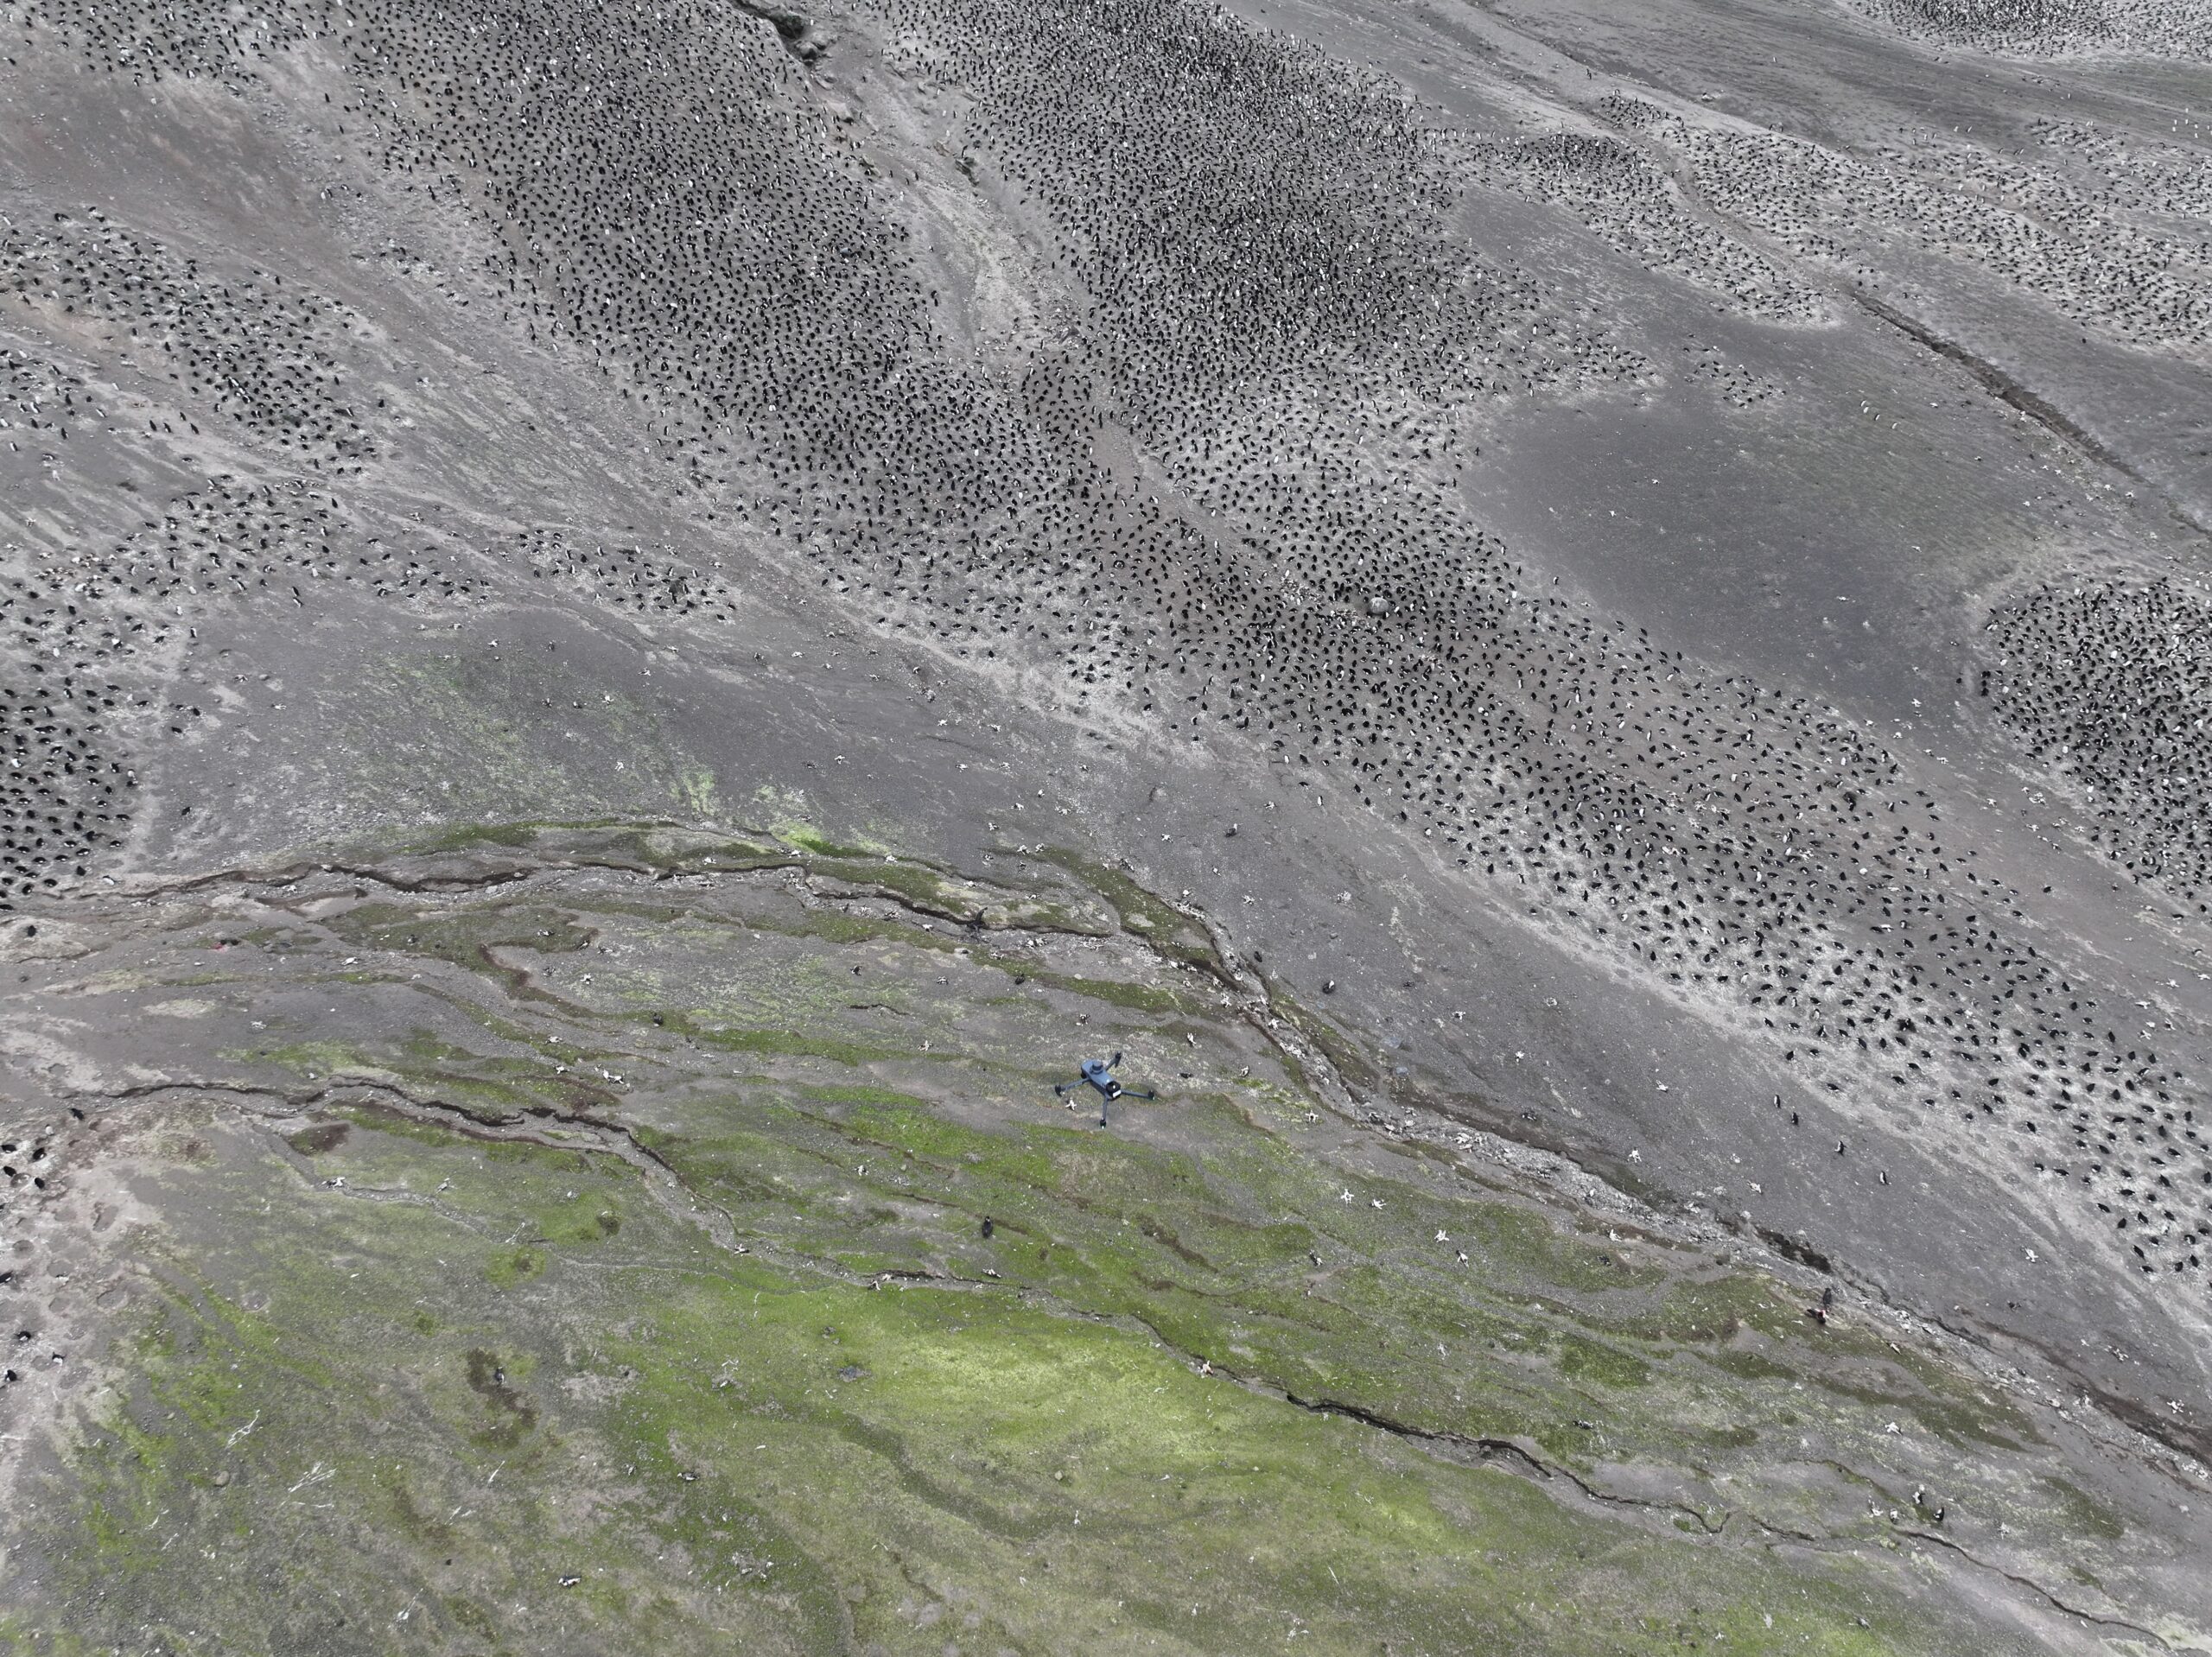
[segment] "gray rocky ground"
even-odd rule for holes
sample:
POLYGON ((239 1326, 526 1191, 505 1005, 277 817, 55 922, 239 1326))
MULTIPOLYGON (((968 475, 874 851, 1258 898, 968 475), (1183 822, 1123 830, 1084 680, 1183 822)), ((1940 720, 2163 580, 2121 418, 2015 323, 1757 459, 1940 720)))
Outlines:
POLYGON ((2212 1650, 2208 1024, 2212 682, 2212 18, 2199 0, 1661 0, 1624 7, 891 1, 819 12, 720 5, 12 0, 0 17, 0 1637, 23 1652, 784 1650, 2212 1650), (1135 1087, 1105 1130, 1053 1095, 1077 1059, 1121 1050, 1135 1087))

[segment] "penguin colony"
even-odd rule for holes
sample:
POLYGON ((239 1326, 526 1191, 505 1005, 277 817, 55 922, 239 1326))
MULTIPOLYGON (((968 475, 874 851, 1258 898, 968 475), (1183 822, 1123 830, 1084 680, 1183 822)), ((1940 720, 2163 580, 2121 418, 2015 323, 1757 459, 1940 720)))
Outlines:
MULTIPOLYGON (((976 663, 1052 676, 1068 712, 1262 752, 1299 783, 1344 790, 1527 910, 1745 1032, 1842 1108, 1910 1106, 1923 1138, 2009 1173, 2040 1175, 2059 1211, 2107 1229, 2144 1277, 2202 1295, 2212 1190, 2201 1103, 2143 1033, 2023 940, 2021 895, 1980 869, 1876 733, 1801 697, 1706 670, 1541 586, 1468 516, 1458 479, 1500 399, 1586 394, 1659 377, 1655 364, 1535 276, 1447 247, 1437 232, 1471 165, 1400 92, 1202 6, 1168 0, 882 0, 864 16, 907 79, 959 111, 944 168, 1021 230, 1041 295, 1004 370, 970 365, 980 334, 930 232, 884 183, 915 183, 922 161, 870 146, 809 77, 833 49, 797 21, 779 27, 698 3, 401 6, 34 0, 9 25, 20 40, 59 31, 87 73, 251 84, 261 60, 295 51, 344 70, 327 120, 408 189, 474 216, 507 327, 562 349, 627 403, 679 490, 731 531, 774 541, 863 616, 976 663)), ((469 603, 543 579, 588 581, 633 605, 710 622, 730 595, 676 549, 584 551, 565 531, 532 530, 505 548, 370 551, 333 527, 339 495, 218 479, 93 553, 66 549, 10 591, 11 650, 54 663, 10 790, 10 876, 53 888, 120 835, 125 772, 103 744, 125 651, 157 656, 196 603, 308 604, 334 580, 425 606, 469 603)), ((2201 293, 2174 278, 2097 288, 2064 237, 1973 206, 1811 145, 1692 127, 1643 105, 1615 110, 1623 127, 1686 156, 1700 189, 1806 254, 1844 257, 1827 225, 1893 222, 2137 339, 2202 340, 2201 293)), ((2204 777, 2203 732, 2170 719, 2155 752, 2063 725, 2067 615, 2030 605, 1999 620, 1999 708, 2033 743, 2104 780, 2136 838, 2112 841, 2190 889, 2196 863, 2150 776, 2204 777)), ((1741 306, 1802 309, 1791 284, 1742 249, 1680 232, 1656 175, 1622 148, 1560 142, 1483 160, 1741 306)), ((363 465, 344 394, 300 336, 271 356, 179 349, 207 384, 245 380, 229 412, 271 460, 363 465)), ((192 303, 194 267, 105 232, 22 244, 32 291, 125 323, 192 303)), ((2155 600, 2111 600, 2112 649, 2145 657, 2142 695, 2162 682, 2155 600)), ((146 699, 157 733, 188 739, 193 709, 146 699)), ((284 285, 293 327, 345 326, 284 285)))
POLYGON ((1559 132, 1510 143, 1468 143, 1463 158, 1477 180, 1531 200, 1565 207, 1619 251, 1646 267, 1719 291, 1726 313, 1776 321, 1815 322, 1825 320, 1827 309, 1817 294, 1758 252, 1707 225, 1687 210, 1673 184, 1649 154, 1611 133, 1559 132))
POLYGON ((582 546, 560 528, 541 527, 524 530, 497 555, 512 559, 534 581, 549 581, 594 603, 635 615, 684 617, 725 621, 733 619, 739 594, 721 575, 668 548, 582 546))
POLYGON ((1999 716, 2024 740, 2038 765, 2069 776, 2092 819, 2096 841, 2139 881, 2152 881, 2203 916, 2212 913, 2212 747, 2205 735, 2212 717, 2212 608, 2166 581, 2128 582, 2112 581, 2041 590, 1993 613, 1985 630, 1995 652, 1984 687, 1999 716))
POLYGON ((2126 140, 2088 123, 2038 123, 2035 135, 2051 164, 2037 167, 1998 156, 1949 133, 1922 129, 1876 151, 1894 169, 1910 170, 1927 181, 1963 185, 1982 200, 2013 206, 2080 244, 2106 244, 2108 251, 2107 282, 2122 298, 2161 270, 2200 288, 2212 267, 2212 169, 2188 152, 2126 140))
POLYGON ((2193 0, 1847 0, 1854 10, 1915 38, 2027 58, 2113 52, 2200 62, 2212 57, 2212 12, 2193 0))
POLYGON ((1679 349, 1686 360, 1683 371, 1692 383, 1703 383, 1734 407, 1748 409, 1784 396, 1785 389, 1782 384, 1738 364, 1730 363, 1724 353, 1716 347, 1692 340, 1685 340, 1679 349))
POLYGON ((1861 254, 1883 238, 1908 238, 1926 253, 1970 264, 2088 328, 2122 344, 2202 355, 2212 344, 2212 267, 2186 223, 2188 206, 2205 189, 2201 162, 2186 176, 2194 181, 2153 193, 2157 171, 2147 171, 2125 199, 2106 191, 2086 194, 2056 171, 2006 162, 1944 135, 1925 134, 1917 146, 1888 146, 1866 161, 1809 141, 1688 122, 1644 101, 1612 95, 1599 103, 1600 115, 1680 160, 1700 195, 1726 214, 1789 249, 1796 257, 1848 268, 1863 284, 1878 283, 1882 273, 1861 254))
POLYGON ((59 213, 51 231, 0 230, 0 293, 85 325, 102 324, 107 342, 126 351, 138 346, 162 353, 181 399, 214 409, 280 453, 290 452, 315 469, 340 475, 357 471, 374 448, 353 411, 337 398, 338 364, 318 343, 327 333, 357 323, 320 297, 285 288, 282 276, 257 271, 238 280, 203 279, 197 265, 106 222, 94 209, 84 225, 59 213))
MULTIPOLYGON (((2130 216, 2190 242, 2200 254, 2212 253, 2212 171, 2197 154, 2173 144, 2150 143, 2094 122, 2042 120, 2032 128, 2038 143, 2081 173, 2087 193, 2094 205, 2130 216)), ((2212 117, 2188 120, 2185 129, 2191 137, 2201 137, 2212 128, 2212 117)), ((2183 130, 2183 122, 2176 118, 2175 131, 2183 130)))
MULTIPOLYGON (((121 844, 129 829, 133 778, 111 739, 111 718, 124 691, 96 669, 103 663, 136 651, 133 622, 115 620, 97 627, 61 575, 14 540, 11 518, 0 523, 0 914, 14 908, 21 897, 53 895, 88 877, 92 860, 121 844)), ((12 462, 62 442, 67 422, 100 418, 86 384, 43 359, 12 347, 0 350, 0 434, 12 462)), ((69 572, 81 584, 81 567, 69 572)))

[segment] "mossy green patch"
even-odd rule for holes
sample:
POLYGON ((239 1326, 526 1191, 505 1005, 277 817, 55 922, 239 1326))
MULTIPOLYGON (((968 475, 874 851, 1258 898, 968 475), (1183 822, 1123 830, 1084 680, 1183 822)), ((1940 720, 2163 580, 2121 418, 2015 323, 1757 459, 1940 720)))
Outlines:
POLYGON ((1066 848, 1039 848, 1032 854, 1069 871, 1115 908, 1127 929, 1141 936, 1166 960, 1201 967, 1220 977, 1228 975, 1210 936, 1202 926, 1124 873, 1066 848))
MULTIPOLYGON (((96 1628, 207 1631, 227 1651, 279 1651, 372 1625, 380 1648, 413 1652, 523 1639, 543 1608, 612 1649, 648 1637, 658 1650, 921 1650, 956 1627, 963 1639, 1024 1651, 1242 1650, 1272 1646, 1296 1626, 1318 1649, 1356 1649, 1378 1628, 1433 1650, 1674 1651, 1691 1628, 1707 1650, 1854 1653, 1952 1649, 1960 1633, 1864 1567, 1714 1548, 1700 1524, 1678 1539, 1569 1511, 1530 1482, 1438 1457, 1374 1427, 1246 1391, 1230 1374, 1280 1375, 1309 1395, 1414 1405, 1424 1343, 1444 1332, 1465 1378, 1471 1349, 1512 1330, 1387 1264, 1348 1267, 1335 1300, 1301 1292, 1313 1260, 1365 1242, 1408 1189, 1370 1181, 1385 1209, 1338 1203, 1272 1140, 1206 1159, 1049 1126, 993 1131, 861 1085, 794 1089, 794 1104, 722 1102, 752 1126, 714 1138, 644 1131, 638 1136, 739 1222, 777 1223, 779 1258, 727 1254, 652 1203, 632 1167, 608 1155, 386 1128, 367 1112, 318 1161, 342 1186, 288 1180, 274 1158, 229 1159, 168 1177, 224 1189, 245 1214, 223 1254, 255 1314, 202 1274, 148 1305, 133 1365, 144 1392, 84 1443, 40 1503, 44 1537, 86 1565, 73 1602, 96 1628), (865 1159, 969 1215, 958 1228, 977 1252, 940 1285, 824 1273, 817 1239, 867 1235, 869 1211, 837 1200, 865 1159), (274 1510, 285 1522, 244 1548, 237 1524, 274 1510)), ((1582 1384, 1640 1390, 1651 1384, 1611 1345, 1578 1336, 1548 1343, 1549 1359, 1582 1384)), ((1541 1380, 1519 1410, 1478 1400, 1483 1419, 1536 1437, 1541 1380)))
POLYGON ((1573 1335, 1561 1336, 1555 1348, 1557 1366, 1562 1374, 1577 1380, 1589 1380, 1613 1388, 1641 1387, 1649 1384, 1653 1374, 1649 1366, 1634 1355, 1573 1335))
POLYGON ((564 866, 517 887, 358 906, 332 923, 341 949, 379 951, 373 984, 329 983, 330 1029, 287 1030, 251 1057, 315 1076, 327 1113, 284 1142, 214 1106, 146 1145, 139 1200, 163 1217, 131 1242, 136 1295, 106 1361, 118 1383, 35 1492, 36 1548, 85 1562, 51 1591, 101 1642, 226 1651, 815 1650, 1224 1651, 1297 1647, 1534 1652, 2011 1650, 1919 1582, 1899 1527, 1867 1509, 1934 1472, 1964 1511, 2107 1541, 2078 1489, 2032 1479, 2029 1424, 1932 1348, 1840 1313, 1822 1328, 1770 1276, 1645 1228, 1565 1212, 1436 1146, 1409 1148, 1321 1114, 1263 1028, 1203 982, 1204 929, 1108 870, 1062 862, 1135 922, 1123 938, 1023 940, 883 913, 881 870, 904 867, 903 907, 968 917, 986 887, 830 843, 759 846, 703 830, 639 824, 540 826, 504 847, 564 866), (1109 1040, 1160 1098, 1125 1101, 1109 1132, 1060 1108, 1049 1087, 1109 1040), (1502 1439, 1554 1464, 1548 1480, 1468 1463, 1502 1439), (1652 1508, 1579 1509, 1560 1470, 1652 1508), (1758 1524, 1824 1538, 1824 1548, 1770 1552, 1758 1524))

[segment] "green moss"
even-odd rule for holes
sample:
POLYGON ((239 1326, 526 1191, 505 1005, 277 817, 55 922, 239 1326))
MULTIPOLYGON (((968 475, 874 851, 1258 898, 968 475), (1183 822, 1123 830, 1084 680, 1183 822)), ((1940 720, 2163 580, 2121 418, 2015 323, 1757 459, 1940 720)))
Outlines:
POLYGON ((726 1051, 829 1060, 841 1064, 857 1065, 886 1059, 914 1057, 895 1049, 874 1046, 843 1039, 784 1030, 734 1030, 704 1027, 690 1018, 669 1020, 702 1043, 726 1051))
POLYGON ((1171 987, 1062 975, 1011 962, 992 962, 1005 970, 1016 971, 1028 981, 1133 1011, 1159 1016, 1204 1013, 1205 1010, 1199 1001, 1171 987))
POLYGON ((1381 1074, 1362 1052, 1329 1021, 1300 1003, 1281 982, 1262 974, 1272 1010, 1308 1042, 1318 1048, 1344 1083, 1357 1092, 1370 1095, 1382 1091, 1381 1074))
POLYGON ((531 845, 537 835, 537 825, 517 823, 486 823, 461 825, 403 843, 402 850, 426 854, 463 850, 486 845, 515 849, 531 845))
POLYGON ((2047 1476, 2041 1481, 2042 1488, 2063 1514, 2067 1529, 2075 1533, 2112 1541, 2119 1540, 2127 1533, 2124 1524, 2109 1508, 2090 1497, 2070 1482, 2058 1476, 2047 1476))
POLYGON ((1678 1283, 1670 1288, 1658 1305, 1649 1313, 1615 1319, 1612 1327, 1650 1340, 1714 1347, 1730 1341, 1747 1322, 1774 1334, 1799 1332, 1795 1323, 1784 1323, 1776 1286, 1764 1278, 1745 1273, 1733 1273, 1713 1279, 1678 1283))
POLYGON ((969 924, 980 922, 987 894, 923 865, 880 856, 873 860, 843 855, 818 857, 809 864, 812 873, 852 886, 888 892, 924 912, 969 924))
POLYGON ((798 822, 779 825, 779 836, 790 844, 818 857, 831 859, 890 860, 882 848, 855 844, 840 844, 810 826, 798 822))
POLYGON ((355 1104, 339 1108, 334 1114, 351 1123, 425 1145, 444 1148, 455 1148, 472 1143, 461 1133, 431 1122, 426 1122, 366 1105, 355 1104))
MULTIPOLYGON (((401 903, 344 917, 381 950, 470 963, 482 1005, 423 983, 424 1021, 404 1032, 258 1051, 270 1063, 364 1075, 505 1123, 493 1139, 353 1105, 283 1145, 162 1164, 149 1201, 223 1224, 159 1228, 145 1267, 176 1290, 130 1310, 137 1336, 116 1347, 119 1411, 39 1495, 42 1546, 87 1561, 66 1603, 115 1646, 206 1628, 229 1650, 526 1648, 554 1616, 582 1649, 702 1649, 1274 1650, 1297 1618, 1299 1647, 1531 1652, 2004 1650, 1948 1622, 1887 1556, 1738 1548, 1717 1505, 1673 1533, 1566 1508, 1539 1482, 1458 1463, 1342 1412, 1465 1438, 1510 1438, 1602 1484, 1624 1465, 1709 1480, 1736 1510, 1847 1543, 1864 1512, 1825 1513, 1825 1475, 1760 1434, 1798 1414, 1845 1458, 1908 1408, 1942 1432, 1997 1432, 2003 1412, 1935 1355, 1809 1320, 1770 1279, 1647 1238, 1626 1245, 1378 1141, 1352 1166, 1309 1129, 1300 1082, 1223 1075, 1255 1057, 1255 1033, 1198 994, 1115 975, 1059 978, 979 948, 970 964, 1119 1008, 1114 1039, 1198 1073, 1102 1134, 1052 1106, 1068 1031, 1054 996, 978 996, 957 934, 791 903, 781 881, 717 881, 680 907, 599 876, 563 904, 456 899, 431 918, 401 903), (485 954, 507 942, 549 956, 594 942, 594 1010, 529 990, 485 954), (601 1128, 551 1116, 580 1096, 557 1063, 635 1073, 645 1085, 600 1111, 659 1163, 648 1183, 601 1128), (899 1039, 847 1020, 854 964, 899 1039), (268 1573, 232 1584, 219 1566, 242 1524, 268 1573), (755 1075, 706 1079, 740 1051, 755 1075), (355 1620, 308 1624, 303 1604, 355 1620), (746 1251, 712 1246, 696 1216, 746 1251)), ((982 889, 823 842, 776 848, 639 824, 533 830, 540 854, 609 868, 726 868, 753 857, 858 886, 903 867, 906 898, 967 912, 982 889)), ((2057 1488, 2012 1488, 1961 1457, 1961 1509, 2050 1515, 2094 1539, 2057 1488)), ((1147 936, 1203 947, 1176 911, 1082 865, 1147 936)))
POLYGON ((1072 873, 1116 910, 1125 928, 1145 937, 1154 949, 1168 960, 1200 967, 1224 979, 1229 975, 1205 929, 1123 873, 1065 848, 1039 848, 1032 854, 1072 873))
POLYGON ((930 1101, 917 1095, 869 1085, 854 1084, 827 1084, 807 1082, 798 1085, 801 1097, 825 1103, 869 1105, 898 1110, 928 1111, 930 1101))
POLYGON ((1561 1336, 1556 1345, 1557 1362, 1561 1373, 1573 1379, 1589 1381, 1614 1388, 1642 1387, 1649 1385, 1652 1376, 1649 1366, 1631 1354, 1573 1335, 1561 1336))
POLYGON ((1784 1381, 1795 1379, 1798 1372, 1752 1350, 1732 1347, 1708 1354, 1707 1361, 1729 1374, 1752 1381, 1784 1381))
POLYGON ((499 1249, 484 1262, 483 1272, 486 1279, 499 1289, 509 1289, 541 1275, 545 1268, 547 1256, 535 1248, 518 1247, 499 1249))
MULTIPOLYGON (((1294 1612, 1317 1648, 1356 1649, 1378 1628, 1435 1650, 1669 1651, 1694 1626, 1709 1650, 1955 1649, 1958 1633, 1852 1569, 1710 1550, 1694 1521, 1680 1541, 1569 1511, 1529 1482, 1425 1456, 1368 1425, 1308 1413, 1192 1370, 1183 1344, 1356 1398, 1433 1384, 1423 1347, 1440 1330, 1465 1343, 1465 1305, 1379 1265, 1346 1274, 1343 1305, 1297 1292, 1306 1254, 1395 1223, 1349 1208, 1272 1141, 1204 1159, 1045 1126, 994 1132, 860 1085, 794 1089, 798 1107, 724 1101, 754 1126, 720 1139, 643 1129, 639 1135, 721 1202, 720 1162, 769 1189, 786 1240, 881 1222, 835 1200, 862 1160, 941 1179, 1001 1216, 998 1235, 953 1271, 976 1289, 868 1287, 795 1262, 721 1254, 643 1201, 634 1171, 611 1157, 387 1130, 365 1114, 323 1158, 360 1185, 439 1192, 435 1209, 369 1203, 269 1175, 235 1247, 258 1260, 267 1312, 243 1315, 207 1285, 160 1306, 137 1360, 171 1427, 105 1435, 104 1461, 75 1465, 78 1494, 46 1509, 103 1573, 102 1625, 218 1628, 227 1651, 298 1648, 299 1629, 268 1621, 286 1592, 233 1593, 204 1560, 251 1491, 268 1490, 287 1525, 253 1546, 315 1584, 314 1604, 380 1606, 385 1649, 509 1638, 516 1604, 550 1603, 612 1649, 912 1649, 934 1615, 985 1649, 1273 1648, 1294 1612), (416 1632, 390 1621, 409 1603, 436 1619, 416 1632), (207 1494, 215 1465, 238 1472, 219 1499, 207 1494), (480 1289, 449 1267, 485 1259, 480 1289)), ((1593 1340, 1552 1348, 1580 1380, 1622 1386, 1621 1355, 1593 1340)), ((1491 1425, 1562 1445, 1535 1418, 1489 1408, 1491 1425)), ((1225 1133, 1236 1114, 1200 1103, 1193 1121, 1225 1133)), ((1418 1203, 1409 1189, 1373 1183, 1392 1207, 1418 1203)))
POLYGON ((340 1121, 316 1125, 289 1136, 288 1142, 296 1152, 306 1156, 312 1156, 334 1149, 342 1143, 349 1129, 346 1123, 340 1121))
POLYGON ((498 948, 524 949, 547 955, 576 952, 590 944, 591 932, 576 925, 568 911, 535 905, 498 904, 419 913, 396 905, 362 905, 330 921, 331 930, 361 947, 433 957, 478 970, 514 976, 513 969, 499 965, 489 952, 498 948))

